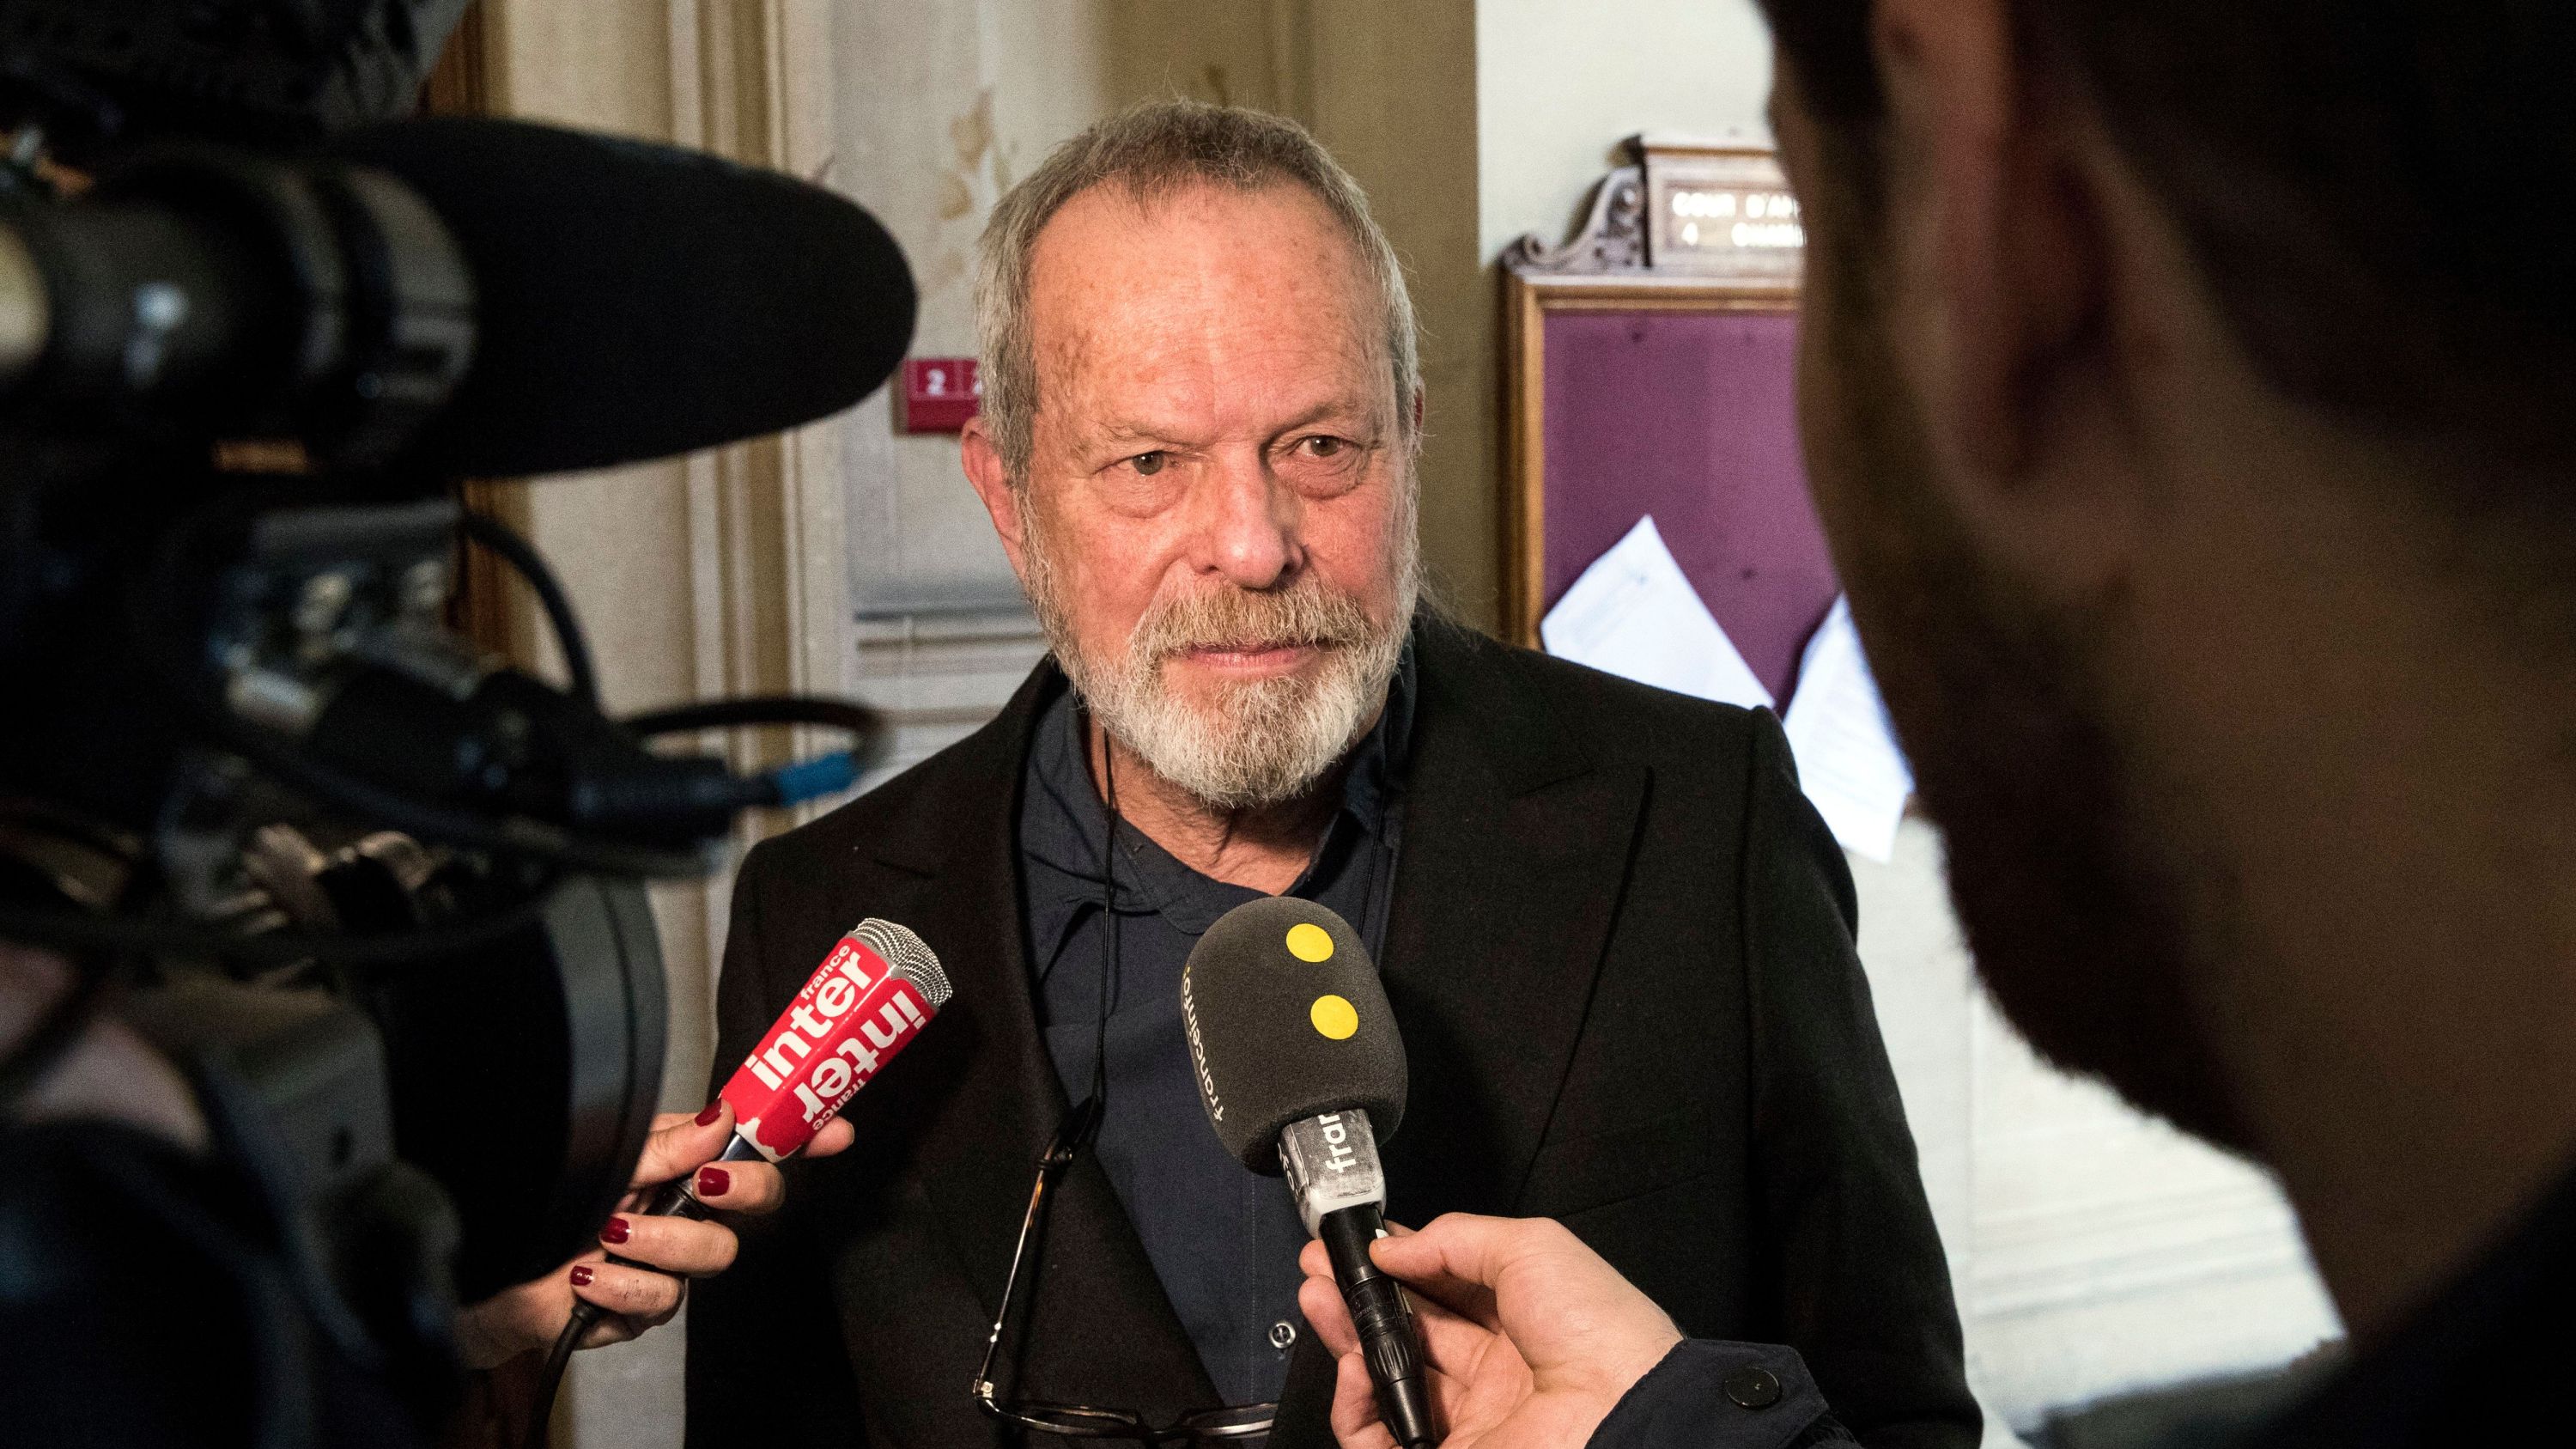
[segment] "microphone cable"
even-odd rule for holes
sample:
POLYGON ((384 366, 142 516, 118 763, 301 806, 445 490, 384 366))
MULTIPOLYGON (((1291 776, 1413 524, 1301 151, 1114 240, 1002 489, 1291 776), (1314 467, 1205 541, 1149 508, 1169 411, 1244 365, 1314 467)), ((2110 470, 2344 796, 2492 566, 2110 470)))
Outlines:
MULTIPOLYGON (((610 1310, 576 1296, 567 1323, 554 1340, 542 1365, 521 1449, 546 1449, 553 1407, 573 1353, 578 1349, 581 1340, 610 1310)), ((646 1216, 674 1216, 704 1221, 712 1211, 687 1191, 694 1170, 664 1185, 641 1211, 646 1216)), ((714 1161, 739 1161, 758 1156, 738 1135, 714 1161)), ((653 1272, 665 1271, 609 1253, 606 1261, 653 1272)))
POLYGON ((460 536, 479 544, 514 571, 534 592, 564 661, 570 694, 596 707, 600 699, 592 653, 564 587, 532 543, 491 515, 460 507, 458 521, 460 536))
POLYGON ((778 767, 759 777, 778 797, 762 803, 781 809, 848 789, 888 752, 889 735, 880 712, 852 701, 822 696, 764 695, 729 698, 650 711, 619 720, 620 727, 644 739, 716 729, 805 725, 844 730, 852 736, 851 748, 778 767))
MULTIPOLYGON (((709 865, 699 851, 663 848, 589 835, 527 816, 492 816, 414 798, 350 774, 237 717, 196 680, 185 650, 171 639, 188 615, 175 596, 186 552, 222 515, 211 507, 174 529, 128 601, 134 645, 180 706, 222 745, 282 781, 324 803, 421 840, 541 862, 562 869, 653 879, 703 875, 709 865)), ((881 715, 854 702, 799 695, 714 701, 648 713, 623 722, 624 729, 644 737, 702 729, 768 724, 814 724, 851 730, 857 737, 853 749, 742 778, 745 806, 787 807, 850 787, 888 743, 881 715)), ((560 590, 525 541, 494 519, 467 513, 476 540, 507 539, 495 552, 515 566, 522 553, 534 567, 524 573, 543 601, 553 593, 547 612, 568 660, 587 660, 587 650, 560 590)))
POLYGON ((577 1299, 570 1320, 551 1346, 542 1366, 526 1429, 520 1443, 520 1449, 547 1449, 553 1407, 572 1354, 577 1348, 579 1340, 597 1320, 599 1314, 594 1312, 586 1317, 582 1310, 594 1306, 577 1299))

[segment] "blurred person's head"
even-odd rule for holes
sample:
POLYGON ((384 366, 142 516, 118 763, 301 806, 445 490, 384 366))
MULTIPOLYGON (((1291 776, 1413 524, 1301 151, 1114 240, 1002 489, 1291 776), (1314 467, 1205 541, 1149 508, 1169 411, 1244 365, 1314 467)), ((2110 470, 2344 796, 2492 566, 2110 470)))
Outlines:
POLYGON ((2576 937, 2576 721, 2568 687, 2576 570, 2576 270, 2559 219, 2576 209, 2576 129, 2566 125, 2576 10, 2541 0, 2160 0, 1763 0, 1780 45, 1773 114, 1809 229, 1802 421, 1816 499, 1927 808, 1946 833, 1953 893, 1984 980, 2040 1052, 2195 1132, 2275 1165, 2315 1227, 2334 1188, 2414 1150, 2464 1159, 2415 1186, 2430 1239, 2522 1192, 2567 1145, 2565 1095, 2481 1090, 2478 1076, 2554 1062, 2576 937))
POLYGON ((1213 809, 1259 808, 1295 798, 1322 777, 1378 716, 1413 613, 1419 577, 1414 466, 1420 405, 1414 319, 1399 265, 1353 180, 1295 123, 1259 113, 1176 101, 1135 107, 1069 141, 1000 201, 983 237, 976 291, 984 402, 963 443, 966 466, 1062 665, 1097 722, 1157 774, 1213 809))

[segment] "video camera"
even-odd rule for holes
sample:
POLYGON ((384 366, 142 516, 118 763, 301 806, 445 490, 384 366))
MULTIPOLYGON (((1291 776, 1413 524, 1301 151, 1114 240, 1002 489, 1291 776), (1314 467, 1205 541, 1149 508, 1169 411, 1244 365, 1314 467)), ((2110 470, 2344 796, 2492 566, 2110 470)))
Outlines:
MULTIPOLYGON (((880 384, 909 341, 915 294, 894 242, 862 210, 822 188, 679 150, 488 118, 404 118, 467 0, 0 0, 0 717, 0 937, 73 960, 78 984, 0 1064, 0 1123, 106 1001, 187 1069, 243 1200, 220 1225, 263 1249, 249 1276, 282 1284, 328 1354, 392 1382, 425 1414, 451 1380, 444 1336, 454 1305, 544 1272, 587 1245, 624 1188, 657 1098, 664 1032, 662 966, 641 882, 704 872, 742 812, 845 789, 881 741, 876 719, 845 701, 760 698, 609 718, 572 608, 533 547, 460 503, 457 481, 601 467, 771 432, 838 411, 880 384), (480 547, 534 589, 567 669, 564 688, 485 658, 448 619, 460 558, 480 547), (779 722, 848 730, 850 751, 755 775, 648 741, 779 722)), ((112 1260, 60 1206, 0 1196, 0 1256, 38 1254, 68 1302, 145 1292, 151 1263, 112 1260)))

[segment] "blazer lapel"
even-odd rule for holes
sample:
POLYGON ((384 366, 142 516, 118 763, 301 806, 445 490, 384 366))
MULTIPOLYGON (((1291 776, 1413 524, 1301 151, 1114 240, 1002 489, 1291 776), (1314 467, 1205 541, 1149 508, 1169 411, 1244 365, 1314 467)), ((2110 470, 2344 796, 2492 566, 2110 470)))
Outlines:
POLYGON ((1581 1031, 1631 858, 1647 784, 1643 770, 1598 768, 1534 688, 1523 688, 1510 652, 1437 623, 1424 627, 1418 652, 1421 688, 1398 874, 1381 971, 1406 1043, 1410 1080, 1408 1114, 1386 1151, 1391 1217, 1415 1224, 1449 1210, 1509 1213, 1520 1195, 1581 1031))
MULTIPOLYGON (((904 1067, 937 1087, 927 1100, 913 1167, 949 1249, 988 1321, 996 1311, 1034 1179, 1035 1163, 1067 1105, 1037 1023, 1022 928, 1016 819, 1026 756, 1037 717, 1062 681, 1052 662, 1041 665, 1002 714, 957 752, 955 788, 925 791, 916 829, 888 831, 873 852, 896 873, 904 920, 938 953, 955 989, 936 1031, 925 1033, 904 1067)), ((1087 1156, 1064 1179, 1050 1209, 1035 1301, 1021 1332, 1017 1371, 1002 1365, 1001 1384, 1022 1396, 1142 1411, 1156 1420, 1215 1404, 1215 1392, 1104 1172, 1087 1156)))
MULTIPOLYGON (((1510 1214, 1521 1193, 1577 1042, 1628 870, 1647 785, 1644 772, 1598 769, 1534 692, 1518 690, 1512 652, 1433 619, 1416 626, 1418 694, 1397 880, 1379 967, 1405 1042, 1409 1080, 1406 1116, 1384 1151, 1392 1219, 1416 1226, 1448 1210, 1510 1214)), ((1294 1351, 1270 1449, 1326 1449, 1336 1365, 1310 1334, 1294 1351)))

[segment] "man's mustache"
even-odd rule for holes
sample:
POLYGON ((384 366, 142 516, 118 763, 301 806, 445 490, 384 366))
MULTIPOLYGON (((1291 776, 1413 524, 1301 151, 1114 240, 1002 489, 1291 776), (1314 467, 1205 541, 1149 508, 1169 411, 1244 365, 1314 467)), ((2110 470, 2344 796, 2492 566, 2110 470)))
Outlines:
POLYGON ((1255 592, 1227 586, 1215 592, 1171 597, 1152 605, 1131 634, 1131 658, 1158 662, 1179 653, 1197 649, 1240 650, 1298 646, 1339 647, 1367 643, 1379 633, 1378 627, 1355 597, 1311 581, 1277 592, 1255 592))

